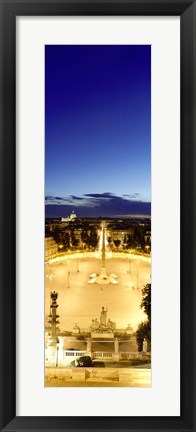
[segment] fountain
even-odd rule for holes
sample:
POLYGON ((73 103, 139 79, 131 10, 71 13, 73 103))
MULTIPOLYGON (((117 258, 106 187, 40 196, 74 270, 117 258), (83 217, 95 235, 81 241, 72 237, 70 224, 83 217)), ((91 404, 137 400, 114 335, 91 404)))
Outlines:
POLYGON ((105 338, 109 339, 114 338, 114 330, 116 326, 116 324, 109 319, 107 321, 107 308, 102 307, 102 309, 100 315, 100 320, 99 320, 96 318, 92 320, 91 327, 90 326, 91 334, 91 338, 105 338))

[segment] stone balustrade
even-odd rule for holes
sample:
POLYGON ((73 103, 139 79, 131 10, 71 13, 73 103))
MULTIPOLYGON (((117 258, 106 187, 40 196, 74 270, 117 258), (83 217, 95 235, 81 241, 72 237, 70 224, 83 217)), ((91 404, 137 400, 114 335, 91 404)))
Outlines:
POLYGON ((56 380, 56 386, 63 382, 77 382, 79 387, 79 383, 83 383, 85 382, 88 387, 88 382, 105 383, 106 388, 108 383, 115 382, 123 385, 126 384, 131 386, 129 387, 151 387, 151 369, 143 368, 77 368, 70 368, 60 367, 56 368, 50 367, 46 367, 45 372, 45 376, 46 386, 52 381, 56 380))

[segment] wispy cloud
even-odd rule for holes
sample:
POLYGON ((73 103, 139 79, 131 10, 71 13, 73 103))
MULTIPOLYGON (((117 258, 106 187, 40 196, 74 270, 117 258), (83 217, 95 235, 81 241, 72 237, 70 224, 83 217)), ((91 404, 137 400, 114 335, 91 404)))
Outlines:
POLYGON ((132 194, 124 194, 121 196, 131 199, 139 199, 139 196, 141 198, 140 194, 138 193, 134 193, 132 194))
POLYGON ((61 205, 72 204, 72 199, 71 201, 70 197, 65 197, 67 198, 55 196, 46 196, 45 199, 45 204, 48 205, 61 205))
POLYGON ((129 194, 125 194, 121 196, 116 195, 110 192, 105 192, 103 193, 87 193, 82 196, 71 195, 67 197, 46 196, 46 214, 50 215, 54 214, 55 216, 59 215, 60 216, 69 214, 74 208, 78 215, 79 216, 110 216, 119 214, 123 215, 132 214, 139 214, 150 215, 151 210, 151 206, 150 202, 145 202, 139 199, 139 193, 129 194))
POLYGON ((80 196, 71 195, 67 197, 47 196, 45 198, 45 202, 46 206, 50 205, 54 205, 59 206, 57 205, 63 206, 61 205, 68 206, 76 207, 83 206, 94 206, 94 201, 86 198, 85 196, 80 197, 80 196))

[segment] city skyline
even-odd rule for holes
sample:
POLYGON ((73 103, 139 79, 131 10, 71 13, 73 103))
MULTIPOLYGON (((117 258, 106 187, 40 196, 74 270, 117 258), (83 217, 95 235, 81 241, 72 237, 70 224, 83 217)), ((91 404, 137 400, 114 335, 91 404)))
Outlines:
POLYGON ((46 161, 45 170, 46 217, 57 217, 66 216, 73 210, 80 216, 93 216, 144 215, 149 216, 151 212, 151 174, 150 170, 151 148, 151 46, 65 46, 45 46, 45 95, 46 99, 45 146, 46 161))

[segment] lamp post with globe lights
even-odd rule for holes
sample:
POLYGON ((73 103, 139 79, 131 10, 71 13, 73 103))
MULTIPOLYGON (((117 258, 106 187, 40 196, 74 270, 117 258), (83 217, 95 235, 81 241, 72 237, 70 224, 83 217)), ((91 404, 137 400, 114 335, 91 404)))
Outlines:
POLYGON ((57 335, 58 328, 57 326, 59 323, 59 316, 57 312, 58 306, 57 302, 58 294, 58 293, 54 291, 55 292, 51 292, 50 297, 51 297, 50 308, 49 320, 48 323, 50 324, 51 330, 51 334, 49 343, 50 347, 50 349, 52 352, 55 359, 55 367, 58 367, 58 363, 59 345, 59 339, 57 335))
POLYGON ((150 245, 146 245, 145 248, 147 251, 147 256, 148 254, 147 261, 147 265, 151 266, 150 265, 150 245))
MULTIPOLYGON (((59 246, 60 254, 62 253, 63 246, 61 243, 59 246)), ((62 255, 60 255, 60 260, 60 264, 62 264, 62 255)))

